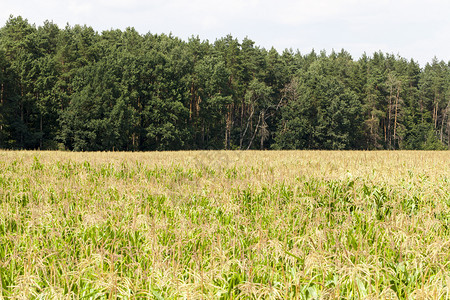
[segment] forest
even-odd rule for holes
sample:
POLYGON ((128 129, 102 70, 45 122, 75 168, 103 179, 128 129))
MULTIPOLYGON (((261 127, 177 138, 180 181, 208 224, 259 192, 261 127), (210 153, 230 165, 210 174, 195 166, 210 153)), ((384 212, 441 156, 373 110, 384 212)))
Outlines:
POLYGON ((282 52, 257 46, 249 37, 241 41, 229 35, 212 42, 193 36, 186 41, 169 34, 140 34, 135 29, 98 31, 89 26, 69 25, 62 29, 48 20, 38 27, 22 17, 11 16, 0 30, 0 149, 53 149, 80 151, 145 151, 215 149, 260 149, 391 150, 400 149, 441 150, 450 149, 450 63, 435 58, 422 68, 416 61, 380 51, 355 59, 345 50, 329 53, 312 51, 306 55, 289 48, 282 52))

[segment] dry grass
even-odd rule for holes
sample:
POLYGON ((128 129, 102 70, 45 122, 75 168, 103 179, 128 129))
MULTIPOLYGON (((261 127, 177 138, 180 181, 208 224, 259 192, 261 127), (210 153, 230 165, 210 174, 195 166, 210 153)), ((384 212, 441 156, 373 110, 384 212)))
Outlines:
POLYGON ((137 298, 236 299, 445 299, 450 297, 450 152, 322 152, 318 151, 254 152, 79 153, 2 151, 0 157, 0 297, 11 299, 133 299, 137 298))

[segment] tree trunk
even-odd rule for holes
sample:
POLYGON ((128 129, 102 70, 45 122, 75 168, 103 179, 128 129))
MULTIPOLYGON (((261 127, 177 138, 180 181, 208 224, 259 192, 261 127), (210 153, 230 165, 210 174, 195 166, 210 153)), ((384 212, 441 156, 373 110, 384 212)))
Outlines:
POLYGON ((264 150, 264 138, 262 134, 261 133, 260 146, 260 150, 264 150))
MULTIPOLYGON (((447 121, 447 130, 448 146, 448 150, 450 150, 450 117, 448 114, 447 121)), ((449 106, 446 107, 450 110, 450 106, 449 106)), ((450 103, 448 104, 450 105, 450 103)))
POLYGON ((228 110, 226 120, 225 140, 225 150, 228 150, 230 146, 230 141, 232 121, 232 104, 231 104, 229 105, 228 106, 228 110))
MULTIPOLYGON (((2 82, 1 85, 0 99, 0 103, 3 104, 4 102, 4 82, 2 82)), ((2 74, 5 74, 5 70, 6 69, 2 68, 2 74)))
POLYGON ((395 104, 395 109, 394 126, 394 147, 395 145, 395 141, 397 138, 397 123, 398 107, 399 97, 400 89, 398 86, 397 90, 397 94, 395 104))
POLYGON ((241 106, 240 123, 240 145, 239 149, 241 150, 242 149, 243 133, 243 125, 244 113, 245 101, 243 98, 241 106))
POLYGON ((226 121, 225 131, 225 135, 224 146, 225 150, 227 150, 228 140, 228 124, 227 124, 228 122, 226 121))
POLYGON ((438 116, 438 100, 436 94, 435 97, 435 106, 433 112, 433 118, 435 129, 437 128, 438 116))
POLYGON ((251 122, 251 120, 254 114, 254 106, 255 105, 251 104, 251 112, 249 117, 247 121, 246 127, 243 133, 241 132, 240 146, 240 150, 242 150, 243 142, 244 139, 248 129, 251 122))
POLYGON ((4 94, 4 85, 2 82, 1 86, 0 99, 0 104, 3 104, 4 94))
MULTIPOLYGON (((21 121, 24 122, 24 112, 23 99, 24 93, 22 85, 21 88, 21 98, 20 105, 21 121)), ((23 131, 21 129, 20 134, 20 139, 21 147, 23 147, 24 141, 23 131)))
POLYGON ((201 136, 201 148, 204 149, 205 147, 205 120, 202 120, 201 136))
POLYGON ((259 126, 261 119, 261 114, 258 119, 258 122, 255 129, 254 133, 246 150, 249 150, 256 136, 259 126))
POLYGON ((192 82, 190 90, 191 95, 190 96, 189 113, 189 121, 192 121, 193 110, 195 98, 194 89, 194 83, 192 82))
POLYGON ((393 149, 392 148, 392 143, 391 126, 391 116, 392 100, 392 96, 393 90, 392 92, 392 87, 391 85, 390 92, 388 106, 388 120, 387 131, 389 143, 389 150, 393 149))
MULTIPOLYGON (((264 148, 264 131, 262 127, 261 132, 260 148, 260 150, 263 150, 264 148)), ((265 122, 264 109, 262 112, 262 117, 263 125, 262 125, 264 128, 265 122)))
POLYGON ((42 112, 40 115, 40 130, 41 134, 40 141, 40 150, 42 149, 43 145, 43 121, 42 112))
POLYGON ((423 102, 421 98, 420 100, 419 103, 420 101, 420 105, 421 119, 422 124, 424 120, 423 119, 423 102))
MULTIPOLYGON (((449 107, 450 103, 449 103, 444 111, 441 124, 440 136, 440 140, 443 144, 444 127, 444 123, 446 118, 448 119, 450 118, 448 113, 449 111, 449 107)), ((447 123, 448 125, 448 120, 447 123)), ((449 132, 448 134, 450 134, 449 132)))

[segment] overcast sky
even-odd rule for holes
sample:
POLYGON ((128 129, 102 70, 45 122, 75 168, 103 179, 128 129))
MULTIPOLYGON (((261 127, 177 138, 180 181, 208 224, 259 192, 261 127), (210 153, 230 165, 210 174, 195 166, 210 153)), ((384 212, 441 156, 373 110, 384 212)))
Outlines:
POLYGON ((422 65, 431 61, 434 56, 447 62, 450 60, 450 0, 267 0, 147 0, 1 0, 0 21, 3 27, 10 14, 24 17, 31 23, 42 25, 45 20, 50 20, 62 27, 68 23, 72 25, 78 24, 91 26, 100 33, 102 30, 133 27, 142 34, 149 33, 170 33, 183 39, 194 35, 212 42, 229 34, 241 40, 246 37, 250 38, 259 46, 267 48, 274 47, 281 52, 288 47, 308 54, 312 49, 329 51, 345 49, 357 60, 365 51, 369 55, 379 50, 418 61, 422 65))

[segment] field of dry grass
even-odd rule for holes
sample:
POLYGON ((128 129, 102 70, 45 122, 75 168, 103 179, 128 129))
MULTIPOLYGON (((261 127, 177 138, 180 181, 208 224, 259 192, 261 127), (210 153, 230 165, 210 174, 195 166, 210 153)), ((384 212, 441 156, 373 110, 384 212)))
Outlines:
POLYGON ((334 152, 310 151, 224 152, 85 153, 0 151, 0 299, 137 299, 320 299, 450 299, 450 152, 334 152))

